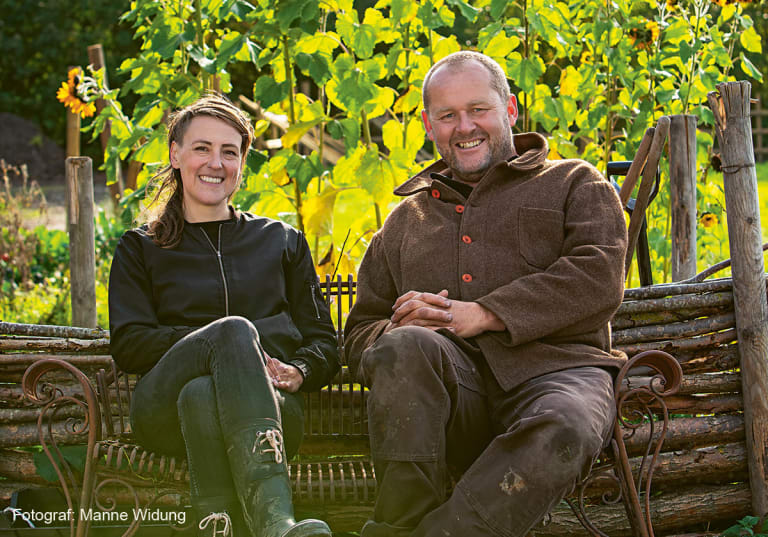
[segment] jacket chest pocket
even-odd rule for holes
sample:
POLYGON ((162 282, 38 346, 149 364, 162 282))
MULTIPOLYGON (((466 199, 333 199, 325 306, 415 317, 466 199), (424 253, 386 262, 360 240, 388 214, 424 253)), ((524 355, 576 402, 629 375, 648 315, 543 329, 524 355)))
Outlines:
POLYGON ((528 264, 539 269, 546 269, 560 257, 564 238, 564 214, 560 211, 549 209, 526 207, 521 207, 519 211, 518 232, 519 245, 521 255, 528 264))

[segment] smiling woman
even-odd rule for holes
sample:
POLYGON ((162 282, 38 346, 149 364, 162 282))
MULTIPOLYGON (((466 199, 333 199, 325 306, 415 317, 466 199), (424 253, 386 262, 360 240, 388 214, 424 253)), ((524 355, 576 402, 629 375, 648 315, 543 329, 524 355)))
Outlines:
POLYGON ((123 370, 143 374, 134 391, 130 420, 139 443, 156 452, 185 455, 189 463, 192 502, 202 536, 255 535, 266 537, 331 537, 329 527, 320 520, 295 521, 286 461, 297 452, 303 431, 303 399, 295 392, 322 388, 338 370, 337 346, 329 312, 322 295, 304 234, 283 223, 236 210, 227 203, 240 185, 242 169, 253 137, 250 120, 227 99, 208 95, 172 116, 168 131, 170 163, 158 176, 160 186, 155 198, 161 214, 147 225, 124 233, 116 250, 110 274, 109 300, 112 355, 123 370))
POLYGON ((184 194, 183 206, 185 219, 189 222, 197 222, 223 220, 229 217, 228 201, 239 185, 245 156, 240 149, 242 136, 233 126, 222 120, 209 116, 198 116, 191 120, 181 142, 172 141, 170 149, 170 159, 172 168, 180 172, 184 194))

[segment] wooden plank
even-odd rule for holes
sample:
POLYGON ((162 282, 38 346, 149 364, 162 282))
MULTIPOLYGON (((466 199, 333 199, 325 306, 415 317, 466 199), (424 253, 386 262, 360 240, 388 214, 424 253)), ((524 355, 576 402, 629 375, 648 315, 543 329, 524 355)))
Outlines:
POLYGON ((71 338, 69 339, 40 339, 18 338, 0 338, 0 352, 21 351, 29 352, 54 353, 58 352, 65 353, 79 352, 93 354, 109 354, 109 339, 99 339, 83 340, 71 338))
POLYGON ((733 311, 721 314, 682 322, 661 324, 617 330, 612 333, 612 341, 613 345, 636 343, 702 335, 735 327, 735 316, 733 311))
MULTIPOLYGON (((726 443, 743 442, 745 437, 744 422, 743 414, 726 414, 724 415, 681 418, 672 419, 663 446, 665 452, 721 445, 726 443)), ((650 431, 650 427, 646 424, 636 430, 635 434, 624 440, 630 457, 644 454, 650 431)), ((659 437, 659 427, 657 422, 654 431, 654 439, 659 437)))
POLYGON ((671 214, 671 264, 672 280, 677 282, 693 277, 696 273, 697 206, 696 201, 696 156, 697 152, 696 131, 697 116, 680 114, 671 116, 669 143, 671 214))
POLYGON ((751 85, 746 81, 716 84, 717 92, 708 93, 708 100, 714 114, 722 161, 729 241, 732 263, 733 289, 741 363, 748 451, 753 512, 768 513, 768 407, 768 327, 768 306, 764 292, 765 282, 759 202, 750 121, 750 101, 751 85))
POLYGON ((20 323, 0 322, 0 335, 34 336, 37 337, 74 338, 83 339, 98 339, 109 338, 109 331, 98 328, 86 328, 66 326, 28 324, 20 323))
MULTIPOLYGON (((679 491, 674 494, 666 494, 656 495, 651 501, 651 512, 656 534, 659 535, 687 529, 704 521, 715 522, 734 521, 748 514, 750 506, 750 492, 747 484, 730 484, 721 486, 699 486, 679 491)), ((560 504, 551 514, 551 519, 548 525, 535 527, 531 533, 532 537, 585 537, 590 535, 576 520, 569 508, 560 504)), ((619 503, 611 506, 596 506, 590 507, 591 518, 601 530, 612 537, 628 537, 632 534, 627 521, 623 505, 619 503)))
POLYGON ((66 173, 68 208, 68 223, 70 254, 70 294, 72 310, 72 326, 95 328, 97 324, 95 286, 95 256, 94 203, 92 162, 89 157, 68 157, 66 161, 66 173))

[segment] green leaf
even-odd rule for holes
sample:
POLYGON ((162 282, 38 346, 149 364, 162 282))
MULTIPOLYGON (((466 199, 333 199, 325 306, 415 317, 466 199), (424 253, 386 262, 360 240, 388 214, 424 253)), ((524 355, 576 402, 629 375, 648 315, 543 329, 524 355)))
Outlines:
POLYGON ((334 139, 343 139, 347 153, 356 148, 361 136, 361 127, 359 122, 353 118, 346 118, 339 120, 334 120, 327 125, 329 132, 334 139))
POLYGON ((360 163, 357 173, 360 180, 360 184, 365 190, 369 192, 375 201, 388 198, 390 196, 394 186, 393 184, 391 170, 384 168, 378 154, 378 149, 375 145, 367 150, 360 163))
MULTIPOLYGON (((87 452, 87 446, 83 445, 75 445, 71 446, 58 446, 63 457, 73 468, 76 472, 80 473, 84 471, 87 452)), ((45 453, 41 451, 36 451, 33 456, 34 464, 38 475, 49 482, 58 482, 58 476, 52 464, 45 453)))
POLYGON ((760 82, 763 80, 762 74, 758 68, 742 53, 740 55, 741 63, 741 67, 744 72, 749 76, 760 82))
POLYGON ((230 12, 234 13, 239 19, 244 20, 250 13, 256 9, 253 5, 248 2, 244 0, 236 0, 234 4, 230 9, 230 12))
POLYGON ((242 50, 246 42, 246 37, 238 32, 233 31, 225 35, 221 42, 216 60, 215 59, 216 70, 225 68, 230 59, 242 50))
POLYGON ((426 28, 434 30, 446 25, 439 12, 435 11, 434 7, 430 1, 426 1, 421 3, 417 12, 417 17, 426 28))
POLYGON ((324 85, 331 77, 330 65, 325 56, 321 53, 309 54, 304 52, 300 52, 295 56, 296 65, 301 69, 302 73, 307 74, 320 86, 324 85))
POLYGON ((509 3, 508 0, 491 0, 490 8, 490 12, 491 16, 494 20, 498 20, 504 13, 509 3))
POLYGON ((376 42, 376 29, 370 25, 364 24, 356 25, 350 45, 357 56, 364 59, 372 56, 376 42))
POLYGON ((664 41, 674 44, 677 44, 684 40, 688 39, 689 33, 688 23, 684 17, 680 17, 663 31, 663 37, 664 41))
POLYGON ((309 183, 313 178, 321 176, 324 170, 319 161, 319 154, 315 151, 309 156, 301 155, 294 153, 288 158, 288 162, 286 168, 290 176, 294 177, 298 183, 301 191, 306 193, 309 183))
POLYGON ((166 137, 164 131, 158 130, 147 143, 143 144, 135 153, 133 159, 140 162, 151 164, 167 162, 168 152, 166 137))
POLYGON ((452 35, 446 38, 439 38, 433 47, 433 52, 434 60, 436 61, 454 52, 461 50, 461 47, 456 37, 452 35))
POLYGON ((692 47, 687 42, 683 41, 679 43, 679 57, 682 62, 687 63, 690 59, 696 52, 698 48, 695 43, 692 47))
POLYGON ((321 194, 307 198, 301 209, 301 211, 306 231, 310 234, 317 236, 331 234, 333 219, 333 213, 334 207, 339 190, 335 189, 331 187, 327 187, 321 194))
POLYGON ((318 3, 314 0, 283 0, 276 3, 275 13, 279 24, 280 30, 285 33, 296 23, 316 19, 319 14, 319 8, 318 3))
POLYGON ((403 146, 403 128, 399 121, 391 119, 382 126, 382 139, 384 144, 390 151, 403 146))
POLYGON ((258 79, 254 86, 254 99, 259 102, 263 108, 267 108, 272 105, 283 100, 288 96, 289 86, 287 82, 277 83, 270 75, 264 75, 258 79))
POLYGON ((156 33, 151 40, 151 50, 158 53, 163 59, 167 59, 173 56, 175 51, 184 40, 184 36, 182 33, 173 31, 171 28, 167 27, 156 33))
POLYGON ((533 91, 539 78, 545 73, 545 66, 540 57, 535 56, 531 58, 523 58, 520 63, 518 72, 518 76, 515 80, 516 84, 520 87, 522 91, 529 92, 533 91))
POLYGON ((253 149, 251 149, 248 153, 246 161, 246 165, 249 170, 253 173, 258 173, 261 169, 263 165, 267 162, 268 158, 264 152, 253 149))
POLYGON ((470 22, 474 22, 480 12, 480 10, 471 6, 466 2, 462 0, 447 0, 447 4, 451 5, 458 8, 462 16, 470 22))
POLYGON ((288 148, 293 146, 298 143, 302 136, 312 128, 323 121, 324 117, 318 117, 308 121, 296 123, 290 126, 286 133, 281 138, 283 147, 288 148))
POLYGON ((761 37, 755 30, 754 26, 751 26, 741 33, 739 39, 741 45, 749 52, 760 54, 762 52, 761 37))
POLYGON ((410 85, 407 92, 396 100, 393 108, 395 113, 409 113, 421 106, 422 101, 421 90, 414 85, 410 85))
POLYGON ((364 72, 356 66, 352 58, 346 54, 341 54, 334 63, 333 68, 335 76, 326 86, 330 98, 338 101, 339 105, 352 113, 358 114, 362 109, 364 104, 377 96, 377 89, 364 72))
POLYGON ((483 51, 485 54, 494 58, 502 59, 507 57, 510 53, 518 47, 520 43, 520 39, 515 36, 507 37, 504 32, 500 32, 491 39, 483 51))
POLYGON ((406 0, 392 0, 390 7, 390 16, 391 20, 397 23, 401 23, 404 16, 408 14, 410 3, 406 0))
POLYGON ((213 54, 210 48, 204 52, 197 44, 189 48, 190 55, 192 58, 202 69, 211 74, 215 74, 217 71, 215 58, 208 56, 213 54))

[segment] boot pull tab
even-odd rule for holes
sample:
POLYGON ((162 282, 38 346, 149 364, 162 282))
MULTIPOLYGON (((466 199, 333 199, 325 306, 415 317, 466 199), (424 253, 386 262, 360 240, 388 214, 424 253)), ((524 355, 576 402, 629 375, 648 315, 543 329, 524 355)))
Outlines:
POLYGON ((205 530, 211 522, 213 524, 213 536, 221 535, 223 537, 231 536, 231 521, 229 515, 225 512, 219 513, 212 513, 202 519, 199 524, 199 530, 205 530), (223 522, 223 529, 219 530, 218 526, 220 522, 223 522))
POLYGON ((283 459, 282 451, 283 447, 283 438, 281 432, 276 429, 269 429, 265 431, 259 431, 256 437, 256 441, 253 446, 252 453, 256 453, 258 449, 262 453, 274 453, 275 461, 277 464, 282 463, 283 459), (265 443, 269 443, 270 449, 264 449, 259 447, 265 443))

